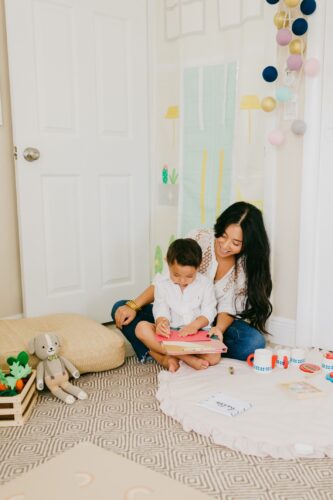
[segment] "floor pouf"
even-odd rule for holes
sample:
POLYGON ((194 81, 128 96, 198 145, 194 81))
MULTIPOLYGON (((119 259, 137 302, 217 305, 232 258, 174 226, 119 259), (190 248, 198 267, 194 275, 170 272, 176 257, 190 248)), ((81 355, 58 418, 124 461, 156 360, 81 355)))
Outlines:
MULTIPOLYGON (((61 342, 61 354, 73 363, 81 373, 97 372, 115 368, 123 364, 125 357, 125 348, 123 339, 108 328, 84 316, 76 314, 56 314, 31 318, 11 320, 0 320, 0 367, 8 368, 6 361, 9 356, 16 355, 21 351, 28 351, 28 341, 41 333, 52 332, 58 336, 61 342)), ((29 362, 32 367, 36 367, 38 361, 35 356, 31 356, 29 362)))

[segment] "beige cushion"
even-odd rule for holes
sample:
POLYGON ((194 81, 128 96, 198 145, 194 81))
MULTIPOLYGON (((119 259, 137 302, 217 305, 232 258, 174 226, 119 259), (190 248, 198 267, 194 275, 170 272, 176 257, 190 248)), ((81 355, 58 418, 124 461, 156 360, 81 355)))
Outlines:
MULTIPOLYGON (((109 329, 86 317, 75 314, 57 314, 39 317, 13 320, 0 320, 0 367, 8 368, 6 361, 9 356, 16 355, 21 351, 28 351, 28 341, 43 332, 54 332, 59 338, 61 342, 61 354, 73 363, 81 373, 102 371, 118 367, 124 362, 125 356, 124 340, 109 329)), ((35 356, 31 355, 29 364, 34 368, 39 361, 35 356)))

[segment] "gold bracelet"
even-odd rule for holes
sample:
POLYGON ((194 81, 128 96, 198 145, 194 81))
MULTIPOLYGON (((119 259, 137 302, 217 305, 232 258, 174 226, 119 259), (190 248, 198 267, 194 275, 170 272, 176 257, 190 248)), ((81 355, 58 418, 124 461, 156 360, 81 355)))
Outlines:
POLYGON ((135 301, 131 300, 130 300, 128 301, 127 301, 125 305, 132 309, 133 311, 137 312, 141 310, 142 308, 137 305, 135 301))

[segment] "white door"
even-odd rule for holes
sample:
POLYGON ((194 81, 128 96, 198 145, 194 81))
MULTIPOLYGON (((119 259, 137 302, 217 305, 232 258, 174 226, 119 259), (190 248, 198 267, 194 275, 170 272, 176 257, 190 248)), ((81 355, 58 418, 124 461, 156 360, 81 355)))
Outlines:
POLYGON ((6 11, 14 138, 17 149, 16 173, 24 310, 26 317, 57 312, 79 312, 102 322, 110 321, 110 308, 116 299, 136 296, 149 282, 149 183, 147 113, 147 51, 146 0, 6 0, 6 11), (24 150, 35 147, 40 153, 40 158, 31 162, 24 158, 24 150))

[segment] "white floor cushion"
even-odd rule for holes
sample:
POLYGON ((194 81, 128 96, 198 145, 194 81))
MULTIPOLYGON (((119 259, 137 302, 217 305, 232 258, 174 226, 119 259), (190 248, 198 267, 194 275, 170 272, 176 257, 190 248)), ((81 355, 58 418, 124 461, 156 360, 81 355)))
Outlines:
POLYGON ((276 369, 270 374, 257 374, 244 362, 224 358, 220 364, 201 371, 196 371, 182 363, 180 368, 175 374, 163 370, 159 376, 159 388, 157 394, 161 410, 179 422, 187 432, 193 430, 200 434, 211 437, 214 442, 244 453, 249 454, 289 459, 302 456, 315 457, 333 456, 333 384, 326 380, 323 372, 317 375, 307 375, 296 368, 276 369), (212 411, 196 404, 220 392, 253 405, 250 409, 234 417, 226 416, 212 411), (298 380, 307 381, 325 391, 325 395, 311 399, 298 400, 281 388, 279 384, 298 380), (230 374, 229 366, 234 367, 234 374, 230 374))

